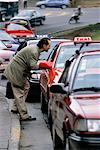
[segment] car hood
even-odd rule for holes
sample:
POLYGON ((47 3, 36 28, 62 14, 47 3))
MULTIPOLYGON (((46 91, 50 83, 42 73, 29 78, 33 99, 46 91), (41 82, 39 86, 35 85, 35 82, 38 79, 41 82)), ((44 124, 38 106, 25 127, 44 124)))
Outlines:
POLYGON ((45 1, 40 1, 36 3, 36 7, 38 5, 45 4, 47 2, 45 1))
POLYGON ((10 56, 12 56, 16 53, 14 51, 6 50, 1 50, 0 48, 0 58, 4 59, 8 59, 12 57, 10 56))
POLYGON ((96 95, 98 94, 95 94, 91 95, 79 95, 71 96, 70 99, 71 100, 70 107, 76 115, 82 116, 84 118, 92 118, 97 119, 95 118, 100 118, 100 94, 96 95))

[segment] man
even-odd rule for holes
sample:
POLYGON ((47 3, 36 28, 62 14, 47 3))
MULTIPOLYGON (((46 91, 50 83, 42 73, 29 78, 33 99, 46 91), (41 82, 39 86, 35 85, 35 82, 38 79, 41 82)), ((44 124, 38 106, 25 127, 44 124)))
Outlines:
POLYGON ((40 53, 44 51, 48 51, 51 45, 51 42, 49 38, 43 38, 38 42, 37 46, 27 46, 20 50, 14 57, 10 62, 7 67, 5 71, 5 75, 11 83, 11 85, 13 92, 15 100, 11 111, 14 113, 15 113, 19 112, 21 119, 22 120, 26 121, 29 120, 33 120, 37 118, 32 118, 32 117, 28 115, 27 109, 25 103, 26 98, 30 87, 29 83, 27 79, 28 75, 29 76, 31 68, 32 69, 38 69, 39 67, 39 65, 37 63, 40 53))

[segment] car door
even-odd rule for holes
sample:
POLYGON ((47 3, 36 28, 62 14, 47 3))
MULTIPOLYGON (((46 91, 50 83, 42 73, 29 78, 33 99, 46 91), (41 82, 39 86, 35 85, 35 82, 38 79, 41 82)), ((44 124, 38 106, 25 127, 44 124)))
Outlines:
MULTIPOLYGON (((51 108, 52 106, 52 115, 54 123, 56 127, 56 130, 58 134, 61 138, 62 140, 63 138, 63 133, 64 123, 68 121, 69 121, 69 117, 71 121, 72 116, 70 112, 70 108, 71 102, 69 98, 68 94, 61 94, 53 93, 52 98, 53 98, 52 101, 51 106, 52 104, 51 108)), ((64 70, 62 75, 59 81, 61 82, 59 83, 64 83, 64 85, 67 91, 68 89, 68 83, 70 79, 71 74, 71 70, 73 70, 74 65, 74 61, 73 64, 70 66, 69 66, 64 70)))
MULTIPOLYGON (((55 70, 51 70, 45 69, 47 70, 43 70, 40 77, 40 82, 41 90, 43 94, 45 97, 45 99, 48 99, 48 95, 47 92, 48 94, 47 90, 48 92, 48 87, 49 87, 52 81, 53 77, 53 71, 55 70)), ((54 49, 50 54, 47 60, 48 61, 52 62, 52 69, 54 65, 55 56, 57 51, 58 45, 56 45, 54 49)))
POLYGON ((56 0, 48 0, 47 5, 46 3, 47 7, 55 7, 56 5, 56 0))

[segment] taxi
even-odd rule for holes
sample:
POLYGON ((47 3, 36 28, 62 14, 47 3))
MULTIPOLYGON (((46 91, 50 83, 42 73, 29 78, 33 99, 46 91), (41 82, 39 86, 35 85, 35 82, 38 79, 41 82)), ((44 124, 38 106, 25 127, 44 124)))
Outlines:
POLYGON ((30 22, 28 22, 24 20, 19 20, 15 22, 15 21, 8 22, 5 26, 5 29, 4 30, 14 38, 17 39, 21 38, 26 39, 35 38, 35 29, 32 29, 29 23, 30 22))
MULTIPOLYGON (((81 50, 82 51, 95 50, 100 49, 100 42, 96 41, 92 41, 91 37, 75 37, 74 41, 72 41, 62 42, 57 45, 50 55, 47 61, 43 62, 45 63, 44 66, 47 66, 48 64, 52 66, 51 69, 44 69, 41 74, 40 77, 40 85, 41 93, 40 97, 41 105, 41 109, 43 113, 48 113, 48 104, 50 97, 50 87, 52 83, 57 83, 59 80, 62 74, 65 64, 65 63, 75 52, 75 51, 77 52, 81 50)), ((41 63, 43 63, 42 61, 41 63)))
MULTIPOLYGON (((30 88, 26 101, 29 102, 40 102, 40 75, 42 71, 43 70, 34 70, 34 69, 30 71, 30 75, 31 73, 29 80, 30 84, 30 88)), ((41 38, 45 38, 46 37, 51 38, 51 47, 48 52, 42 52, 39 57, 38 63, 44 60, 47 60, 50 54, 53 50, 54 47, 59 43, 63 41, 63 42, 65 41, 69 41, 69 39, 58 39, 57 37, 57 39, 50 37, 48 37, 50 36, 45 34, 43 35, 38 35, 40 34, 36 35, 36 39, 30 40, 27 41, 27 45, 36 45, 38 43, 41 38)))
POLYGON ((60 150, 66 149, 67 150, 85 150, 89 149, 94 150, 99 150, 100 148, 100 50, 96 51, 91 51, 81 52, 78 54, 74 55, 73 59, 70 59, 70 60, 66 62, 66 66, 65 67, 64 72, 60 80, 60 82, 52 84, 50 88, 51 93, 50 97, 51 105, 51 115, 50 119, 51 123, 51 133, 53 141, 53 145, 54 149, 60 148, 60 150))

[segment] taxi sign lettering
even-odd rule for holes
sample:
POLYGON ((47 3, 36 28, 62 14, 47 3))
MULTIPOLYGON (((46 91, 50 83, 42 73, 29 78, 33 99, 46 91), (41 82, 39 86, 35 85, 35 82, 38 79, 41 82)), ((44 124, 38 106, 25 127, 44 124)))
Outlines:
POLYGON ((75 37, 74 40, 74 42, 91 42, 92 41, 91 37, 75 37))

